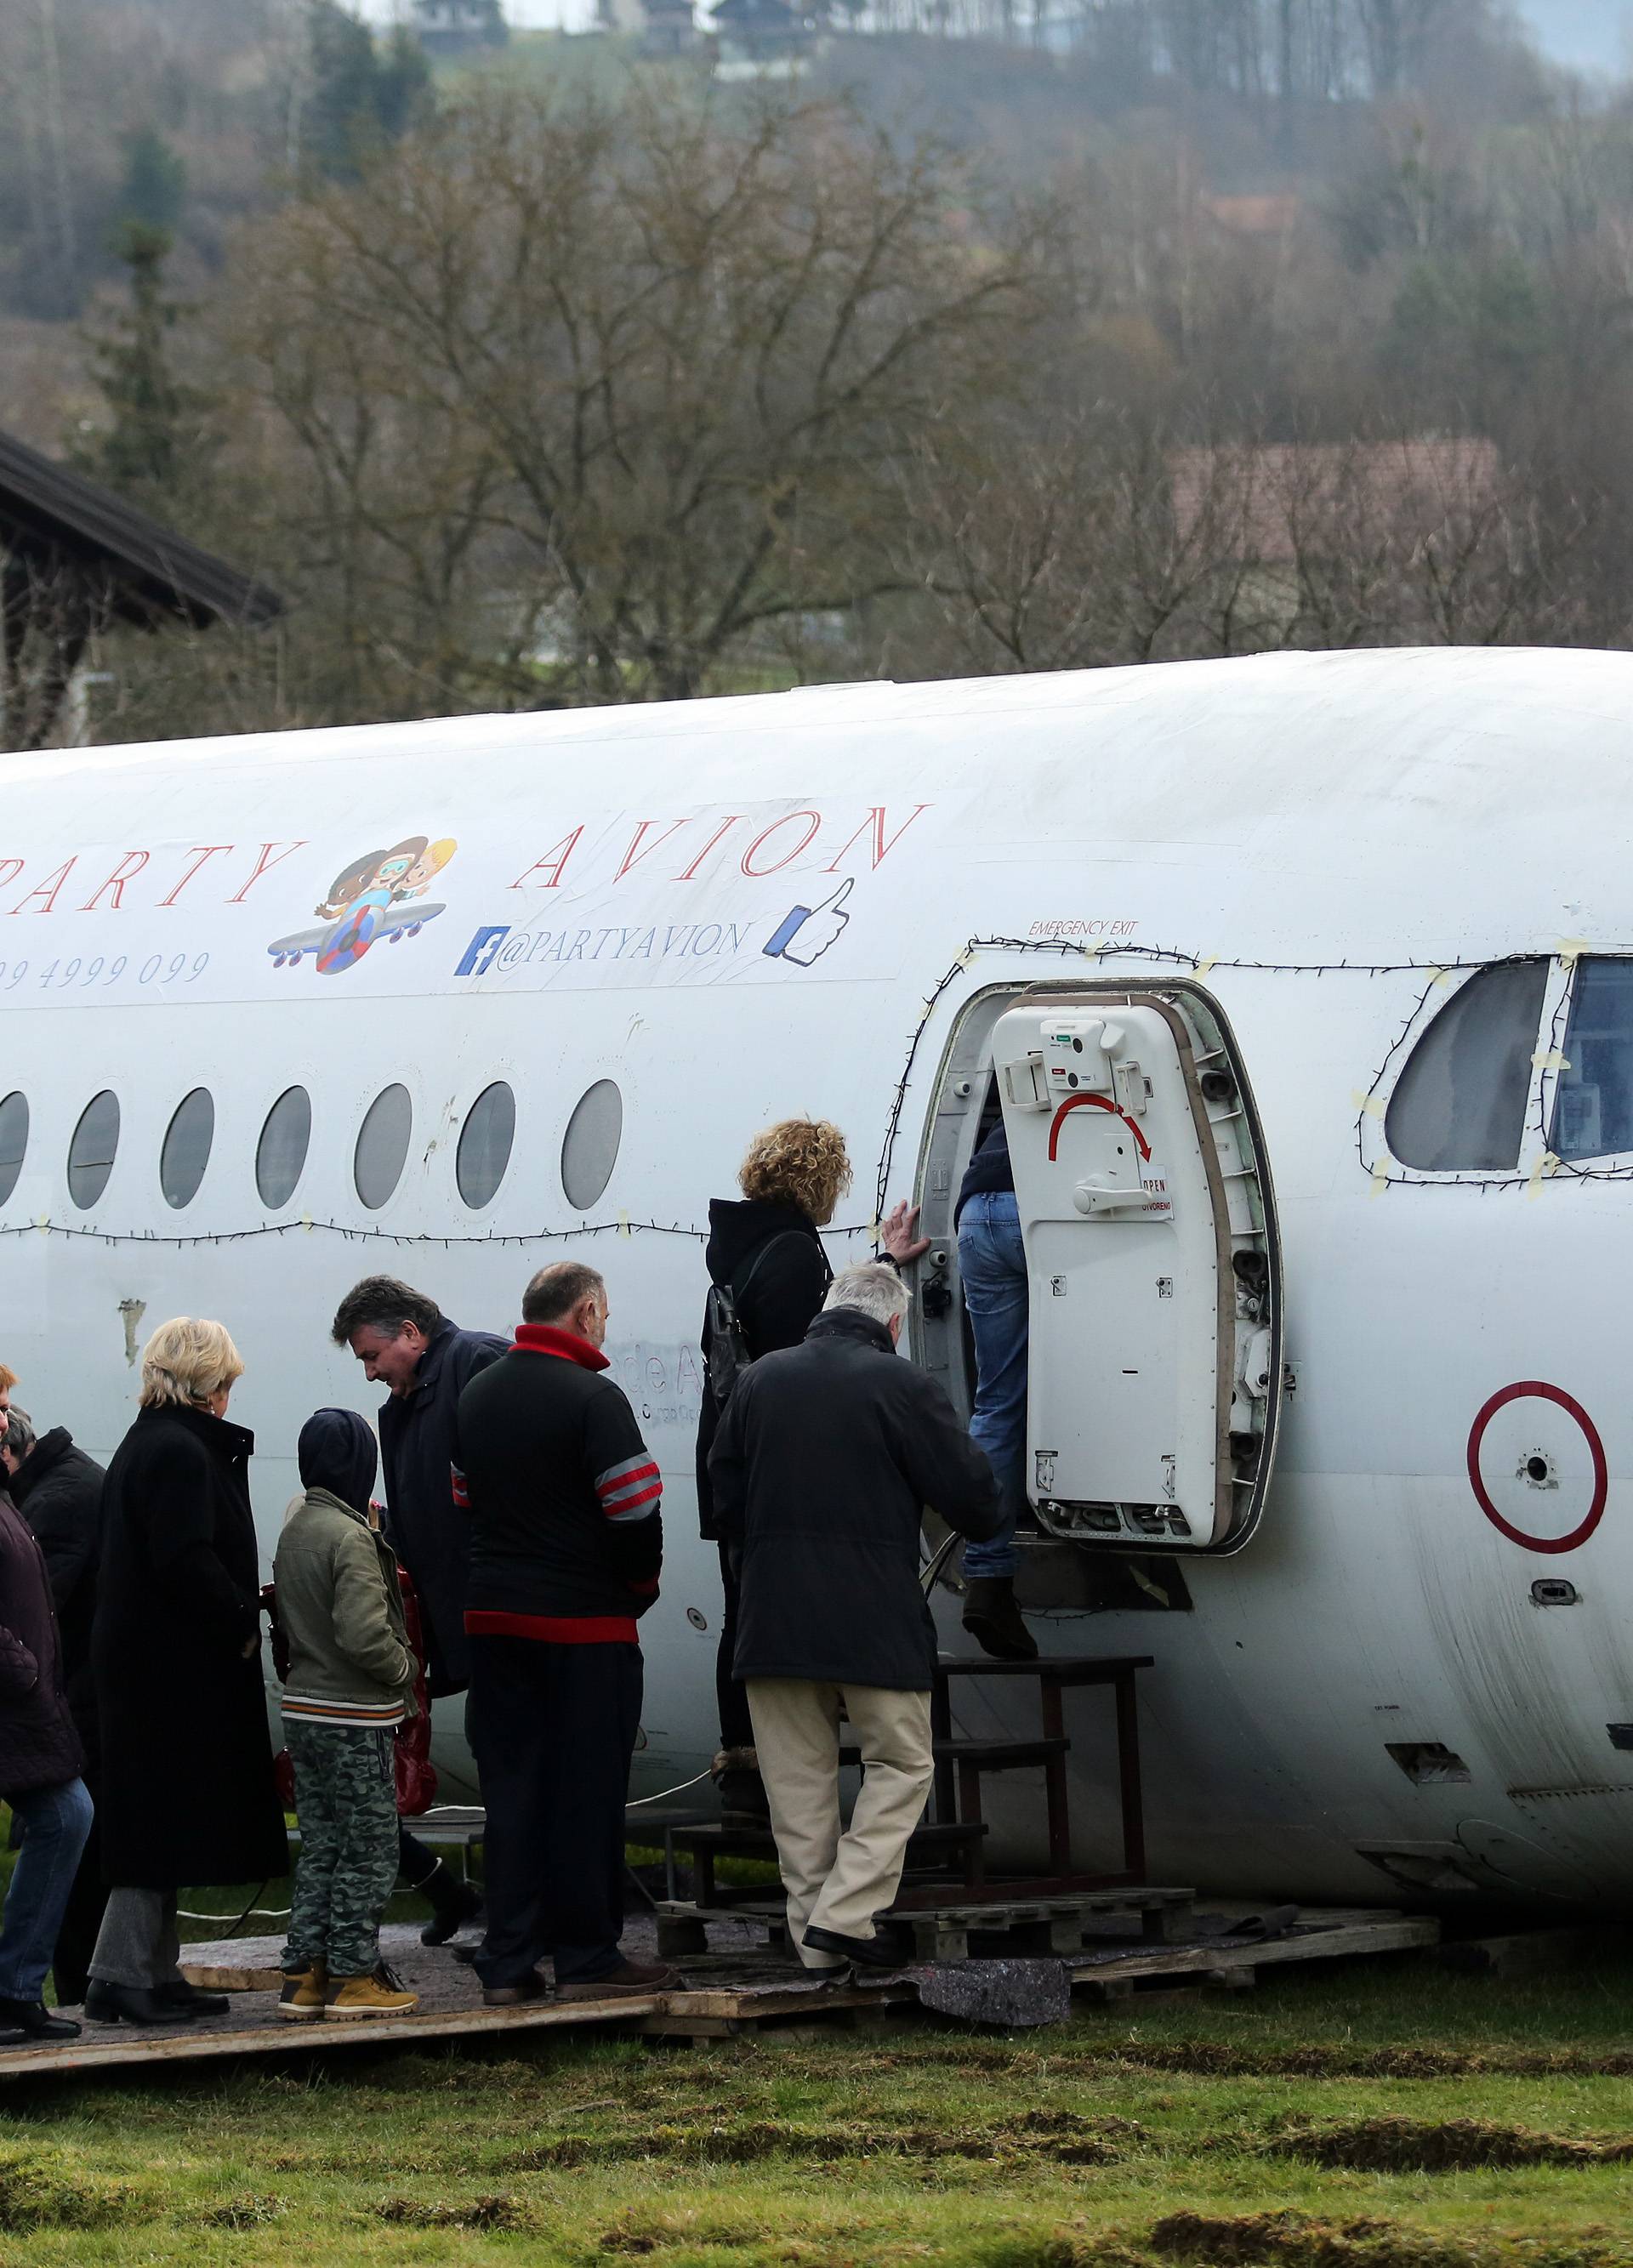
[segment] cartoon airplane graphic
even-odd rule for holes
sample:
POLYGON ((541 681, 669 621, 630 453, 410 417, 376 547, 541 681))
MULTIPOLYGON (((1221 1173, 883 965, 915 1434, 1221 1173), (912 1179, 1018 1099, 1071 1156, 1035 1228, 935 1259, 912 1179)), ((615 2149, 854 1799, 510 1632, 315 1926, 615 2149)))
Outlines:
POLYGON ((422 895, 431 879, 447 863, 457 845, 449 838, 429 844, 424 836, 407 839, 388 852, 373 852, 338 875, 324 902, 315 910, 326 924, 275 940, 267 949, 276 967, 297 967, 310 954, 321 976, 338 975, 355 965, 374 944, 415 936, 425 924, 447 910, 441 902, 426 902, 422 895))

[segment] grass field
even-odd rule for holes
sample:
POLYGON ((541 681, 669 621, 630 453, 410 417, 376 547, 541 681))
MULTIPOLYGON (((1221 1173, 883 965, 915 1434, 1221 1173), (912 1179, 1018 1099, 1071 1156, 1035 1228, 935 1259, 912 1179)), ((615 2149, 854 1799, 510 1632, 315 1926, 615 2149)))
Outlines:
POLYGON ((237 2077, 59 2086, 4 2095, 0 2156, 0 2262, 585 2263, 652 2254, 654 2268, 841 2268, 842 2264, 971 2263, 973 2268, 1169 2268, 1197 2262, 1304 2268, 1633 2267, 1633 1958, 1525 1984, 1457 1977, 1410 1959, 1264 1982, 1257 1993, 1178 2007, 1084 2013, 1069 2026, 1013 2037, 936 2028, 764 2036, 703 2051, 658 2044, 556 2042, 503 2058, 381 2051, 237 2077))

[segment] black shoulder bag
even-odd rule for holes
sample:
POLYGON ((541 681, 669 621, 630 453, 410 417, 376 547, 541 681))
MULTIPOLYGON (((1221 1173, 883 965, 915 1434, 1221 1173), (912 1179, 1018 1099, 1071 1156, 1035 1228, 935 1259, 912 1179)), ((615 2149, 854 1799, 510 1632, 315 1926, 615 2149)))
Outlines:
POLYGON ((741 1284, 711 1285, 706 1312, 706 1373, 709 1390, 718 1407, 724 1408, 742 1371, 754 1360, 739 1314, 738 1300, 749 1289, 765 1258, 775 1247, 801 1233, 788 1229, 768 1240, 755 1256, 741 1284))

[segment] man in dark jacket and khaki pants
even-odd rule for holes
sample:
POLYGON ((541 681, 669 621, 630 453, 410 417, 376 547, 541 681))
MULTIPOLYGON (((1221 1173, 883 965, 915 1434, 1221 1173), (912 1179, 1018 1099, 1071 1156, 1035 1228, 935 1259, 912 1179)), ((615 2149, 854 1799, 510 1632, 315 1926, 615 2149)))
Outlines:
POLYGON ((1003 1515, 994 1473, 934 1380, 895 1355, 909 1295, 893 1269, 869 1263, 842 1272, 801 1346, 765 1356, 743 1373, 723 1415, 709 1462, 716 1521, 740 1555, 741 1608, 735 1671, 745 1681, 795 1945, 809 1970, 835 1973, 848 1964, 888 1965, 874 1922, 895 1898, 908 1840, 920 1815, 934 1771, 929 1704, 936 1657, 934 1624, 918 1580, 920 1518, 927 1505, 968 1538, 994 1535, 1003 1515), (839 1746, 841 1713, 861 1743, 864 1777, 848 1830, 840 1832, 839 1746))

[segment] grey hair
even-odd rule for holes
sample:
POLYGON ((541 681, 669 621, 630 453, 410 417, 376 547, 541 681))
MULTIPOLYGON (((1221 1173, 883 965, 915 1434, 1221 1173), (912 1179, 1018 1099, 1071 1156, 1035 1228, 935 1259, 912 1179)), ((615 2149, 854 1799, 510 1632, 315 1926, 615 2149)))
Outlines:
POLYGON ((31 1417, 17 1404, 11 1404, 9 1410, 4 1432, 0 1434, 0 1441, 10 1454, 20 1461, 26 1457, 36 1445, 37 1436, 31 1417))
POLYGON ((896 1269, 879 1262, 867 1262, 846 1268, 835 1277, 824 1301, 824 1310, 852 1309, 859 1311, 884 1326, 905 1315, 909 1305, 908 1290, 896 1269))

